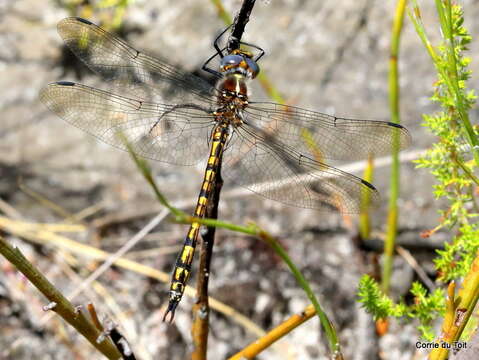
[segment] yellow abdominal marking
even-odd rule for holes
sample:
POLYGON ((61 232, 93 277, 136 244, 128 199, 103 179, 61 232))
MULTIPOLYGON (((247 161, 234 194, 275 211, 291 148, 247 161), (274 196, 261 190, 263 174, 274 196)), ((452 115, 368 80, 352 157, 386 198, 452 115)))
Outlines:
MULTIPOLYGON (((176 291, 182 291, 184 287, 182 283, 178 281, 177 281, 173 283, 171 287, 171 290, 176 291)), ((188 276, 188 275, 189 274, 185 275, 188 276)))
MULTIPOLYGON (((211 151, 210 152, 211 154, 216 153, 216 148, 217 148, 219 144, 220 143, 216 141, 214 142, 213 142, 211 151)), ((215 156, 211 156, 210 159, 213 158, 214 160, 215 156)))
MULTIPOLYGON (((176 262, 175 268, 173 272, 168 308, 165 315, 169 313, 174 314, 176 308, 182 297, 186 284, 191 273, 190 268, 192 263, 198 236, 201 225, 197 222, 192 222, 187 234, 183 248, 176 262)), ((221 124, 216 128, 216 132, 213 134, 210 154, 202 185, 202 189, 198 198, 197 206, 194 210, 194 215, 199 218, 204 217, 216 174, 216 168, 220 161, 222 153, 228 134, 227 125, 221 124)))
POLYGON ((190 246, 185 246, 181 255, 181 258, 182 262, 186 264, 190 264, 192 261, 194 252, 194 248, 190 246))
POLYGON ((216 173, 212 170, 207 170, 205 176, 205 184, 208 184, 211 180, 212 178, 215 174, 216 173))
POLYGON ((200 227, 199 223, 195 223, 197 222, 193 223, 192 222, 188 236, 190 238, 194 237, 196 234, 197 229, 200 227))

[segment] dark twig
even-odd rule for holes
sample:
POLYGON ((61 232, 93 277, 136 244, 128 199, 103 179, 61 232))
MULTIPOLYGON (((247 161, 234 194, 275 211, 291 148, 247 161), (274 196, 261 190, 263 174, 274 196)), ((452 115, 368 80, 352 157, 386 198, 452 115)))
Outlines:
MULTIPOLYGON (((200 251, 200 260, 197 284, 197 299, 193 309, 193 318, 192 335, 194 347, 192 354, 192 360, 202 360, 206 359, 209 324, 208 288, 215 233, 216 227, 207 227, 205 231, 201 234, 202 240, 200 251)), ((239 49, 241 39, 253 7, 256 0, 245 0, 233 23, 231 36, 228 41, 227 50, 229 54, 234 50, 239 49)), ((222 161, 220 157, 217 169, 216 175, 213 181, 213 187, 211 196, 206 211, 205 218, 218 219, 218 208, 223 180, 221 176, 221 169, 222 161)))
MULTIPOLYGON (((197 299, 193 307, 193 322, 192 333, 194 349, 192 356, 192 360, 206 359, 207 345, 209 326, 209 315, 208 288, 210 272, 210 268, 213 250, 216 227, 207 227, 205 231, 201 234, 202 240, 200 251, 200 260, 197 284, 197 299)), ((213 190, 205 215, 207 218, 218 219, 218 208, 220 197, 220 192, 223 184, 223 180, 221 176, 221 160, 220 160, 215 178, 213 190)))
POLYGON ((227 48, 227 52, 230 53, 235 50, 239 49, 242 36, 245 30, 246 25, 249 21, 249 18, 252 10, 256 0, 245 0, 239 12, 236 16, 233 23, 231 34, 228 40, 227 48))
POLYGON ((109 337, 123 356, 121 357, 125 360, 136 360, 135 356, 131 349, 129 344, 125 337, 119 332, 116 325, 111 322, 107 325, 107 332, 109 337))
POLYGON ((109 321, 107 324, 107 329, 104 328, 99 319, 95 308, 93 304, 89 303, 87 306, 87 309, 90 314, 91 320, 98 330, 102 331, 102 333, 97 340, 105 341, 103 339, 107 336, 109 337, 121 355, 123 360, 136 360, 136 358, 130 347, 128 342, 124 336, 117 330, 117 326, 113 322, 109 321))

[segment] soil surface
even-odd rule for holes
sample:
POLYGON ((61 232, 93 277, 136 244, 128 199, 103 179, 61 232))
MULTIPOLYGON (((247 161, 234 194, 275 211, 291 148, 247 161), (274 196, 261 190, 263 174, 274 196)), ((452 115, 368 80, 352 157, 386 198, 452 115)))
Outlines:
MULTIPOLYGON (((70 80, 105 89, 105 84, 64 49, 55 25, 64 17, 76 15, 54 1, 0 1, 0 174, 1 217, 33 223, 66 223, 72 215, 81 216, 85 231, 57 234, 113 253, 162 210, 149 187, 127 154, 101 142, 54 116, 38 99, 39 90, 51 81, 70 80)), ((330 1, 281 0, 257 2, 243 40, 257 44, 267 51, 259 66, 289 104, 348 118, 388 120, 388 67, 393 1, 356 0, 330 1)), ((359 246, 356 241, 357 218, 290 207, 245 191, 236 194, 226 179, 219 211, 221 220, 241 224, 253 221, 277 237, 310 282, 321 303, 337 330, 346 359, 409 359, 426 354, 416 352, 417 333, 414 324, 391 322, 388 335, 377 338, 372 319, 356 302, 356 286, 362 273, 377 274, 381 241, 384 236, 390 170, 387 164, 375 169, 374 182, 382 196, 381 206, 372 213, 374 239, 359 246)), ((425 241, 419 233, 438 225, 440 204, 432 196, 433 177, 424 169, 417 169, 411 161, 435 140, 421 125, 422 116, 438 109, 429 99, 435 78, 431 61, 406 16, 400 54, 401 118, 414 139, 401 164, 400 232, 398 242, 410 251, 431 278, 435 273, 431 261, 435 250, 449 235, 442 232, 425 241)), ((171 326, 161 321, 168 297, 169 284, 115 265, 72 301, 76 306, 93 302, 101 319, 112 319, 130 343, 138 359, 187 359, 191 350, 191 297, 184 297, 171 326)), ((309 301, 289 271, 271 249, 254 238, 218 229, 210 280, 210 296, 230 306, 266 331, 307 306, 309 301)), ((176 1, 137 1, 126 10, 121 35, 133 46, 190 72, 198 72, 205 60, 213 53, 212 41, 224 26, 212 2, 194 0, 176 1)), ((49 302, 2 258, 0 277, 0 359, 102 359, 101 355, 60 319, 41 310, 49 302)), ((39 244, 8 230, 1 234, 17 247, 67 296, 101 264, 91 258, 46 242, 39 244)), ((169 274, 187 228, 166 219, 124 257, 169 274)), ((311 319, 261 355, 257 359, 328 359, 327 342, 317 319, 311 319)), ((177 167, 151 161, 156 180, 168 199, 190 212, 196 201, 205 165, 204 161, 197 166, 177 167)), ((210 319, 209 360, 225 359, 258 337, 231 317, 212 309, 210 319)), ((396 298, 404 297, 417 275, 401 256, 395 259, 392 292, 396 298)), ((466 24, 475 39, 479 34, 479 2, 465 1, 466 24)), ((430 1, 420 5, 432 40, 438 39, 436 14, 430 1)), ((251 86, 251 99, 271 101, 256 81, 251 86)), ((239 9, 240 1, 224 1, 227 11, 232 15, 239 9)), ((87 16, 95 24, 105 18, 106 9, 87 16)), ((478 76, 471 78, 470 88, 478 88, 478 76)), ((478 50, 477 42, 472 42, 471 55, 478 50)), ((190 283, 194 285, 197 262, 190 283)), ((347 169, 351 164, 334 164, 347 169)), ((361 165, 355 175, 362 176, 361 165)), ((479 64, 472 62, 473 72, 479 64)))

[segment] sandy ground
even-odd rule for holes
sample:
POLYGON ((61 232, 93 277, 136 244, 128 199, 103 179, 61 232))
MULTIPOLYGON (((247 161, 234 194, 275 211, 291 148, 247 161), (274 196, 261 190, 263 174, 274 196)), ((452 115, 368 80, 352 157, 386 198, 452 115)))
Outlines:
MULTIPOLYGON (((37 201, 28 193, 28 189, 42 195, 71 214, 96 205, 99 210, 86 219, 87 224, 114 216, 126 218, 109 226, 97 237, 88 232, 66 236, 113 252, 150 220, 159 209, 152 192, 125 153, 99 142, 54 116, 38 100, 38 93, 47 83, 64 79, 102 87, 101 80, 87 70, 78 70, 78 64, 61 65, 62 43, 56 31, 56 23, 70 14, 50 1, 0 1, 0 107, 3 113, 0 128, 0 197, 12 207, 20 219, 33 222, 62 222, 63 218, 55 209, 37 201), (19 188, 18 179, 24 184, 24 191, 19 188)), ((288 103, 344 117, 387 120, 389 116, 387 85, 389 38, 394 3, 369 0, 345 0, 338 2, 283 0, 257 3, 244 39, 264 47, 266 54, 260 65, 288 103)), ((360 275, 373 269, 375 253, 360 251, 351 240, 352 232, 339 215, 289 207, 249 194, 223 200, 220 209, 221 219, 241 224, 254 221, 278 237, 311 282, 318 297, 338 329, 345 356, 349 359, 411 359, 415 351, 414 344, 418 336, 413 325, 392 323, 390 334, 380 339, 375 336, 373 323, 355 301, 355 289, 360 275)), ((307 299, 285 267, 268 248, 251 238, 219 230, 211 279, 211 295, 231 306, 266 330, 307 305, 307 299)), ((94 301, 100 314, 106 314, 118 323, 140 359, 185 359, 191 348, 191 298, 182 302, 172 326, 160 322, 169 285, 114 267, 99 279, 99 284, 75 299, 75 305, 94 301)), ((223 25, 211 3, 204 1, 139 1, 128 9, 125 21, 126 39, 134 46, 189 71, 196 71, 212 53, 212 41, 223 25)), ((45 299, 1 260, 4 271, 0 274, 0 359, 100 359, 100 355, 57 319, 45 321, 45 299)), ((436 110, 429 100, 434 77, 431 63, 410 22, 406 19, 401 48, 401 111, 403 123, 412 134, 413 144, 406 154, 423 150, 435 140, 420 126, 422 114, 436 110)), ((419 170, 409 161, 404 161, 401 168, 400 239, 413 244, 420 241, 419 233, 436 225, 438 206, 430 193, 433 180, 427 171, 419 170)), ((48 246, 36 246, 6 232, 6 238, 20 247, 57 287, 68 295, 97 264, 91 260, 48 246)), ((170 271, 186 227, 165 220, 134 251, 153 249, 145 254, 132 254, 130 258, 166 272, 170 271), (158 256, 158 248, 167 250, 158 256)), ((327 349, 318 321, 314 319, 295 331, 258 359, 327 359, 327 349)), ((194 205, 204 165, 184 168, 152 163, 154 171, 162 188, 170 200, 190 200, 187 210, 194 205)), ((210 359, 224 359, 255 338, 253 334, 222 314, 211 312, 210 359)), ((385 228, 389 168, 377 167, 374 183, 383 195, 383 204, 373 215, 374 228, 379 237, 385 228)), ((402 258, 397 258, 393 283, 395 296, 404 296, 415 274, 402 258)), ((479 34, 479 23, 472 23, 479 11, 477 2, 465 1, 466 23, 474 36, 479 34)), ((432 271, 432 250, 413 253, 428 271, 432 271)), ((426 24, 436 31, 433 7, 425 3, 422 9, 426 24)), ((259 100, 268 98, 257 84, 252 85, 252 98, 259 100)), ((239 1, 226 1, 225 6, 232 13, 238 9, 239 1)), ((476 76, 470 81, 473 89, 478 81, 476 76)), ((478 47, 474 42, 471 47, 472 54, 478 47)), ((437 243, 448 236, 438 236, 437 243)))

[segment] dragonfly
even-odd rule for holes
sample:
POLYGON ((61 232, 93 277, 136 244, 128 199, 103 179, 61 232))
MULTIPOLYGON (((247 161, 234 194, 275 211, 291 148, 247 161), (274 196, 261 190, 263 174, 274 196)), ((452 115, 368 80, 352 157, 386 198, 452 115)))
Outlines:
MULTIPOLYGON (((41 90, 40 98, 47 107, 64 120, 115 147, 126 150, 125 138, 136 153, 145 158, 178 165, 194 165, 209 155, 194 213, 194 217, 203 218, 212 193, 212 188, 221 163, 221 171, 231 184, 245 187, 253 192, 288 205, 325 211, 336 210, 344 214, 359 214, 365 195, 375 204, 380 199, 375 187, 367 181, 327 164, 329 160, 348 161, 388 154, 394 146, 400 149, 407 147, 411 139, 408 130, 399 124, 383 121, 347 119, 286 105, 269 102, 254 102, 249 99, 248 86, 260 71, 257 61, 265 52, 257 46, 258 54, 240 48, 229 52, 219 47, 217 38, 214 44, 216 52, 202 67, 217 77, 216 85, 212 85, 203 79, 135 49, 119 38, 87 20, 74 17, 59 21, 58 31, 66 45, 92 70, 101 76, 110 87, 107 91, 68 81, 53 82, 41 90), (217 69, 209 68, 208 64, 216 56, 220 62, 217 69)), ((201 225, 192 221, 174 268, 170 286, 168 307, 163 320, 170 314, 171 323, 191 273, 193 258, 201 225)))

